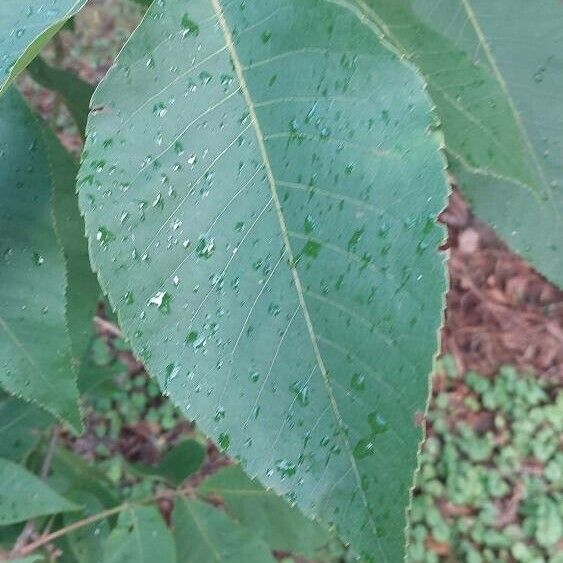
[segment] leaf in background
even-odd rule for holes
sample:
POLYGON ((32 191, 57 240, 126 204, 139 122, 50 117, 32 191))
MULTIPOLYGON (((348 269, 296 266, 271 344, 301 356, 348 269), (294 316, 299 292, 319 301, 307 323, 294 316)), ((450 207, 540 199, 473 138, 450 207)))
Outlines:
POLYGON ((95 466, 86 462, 79 456, 67 450, 61 448, 56 451, 52 461, 49 483, 57 492, 66 497, 73 499, 73 495, 77 493, 82 494, 86 493, 95 496, 103 504, 104 508, 110 508, 118 504, 119 498, 113 486, 104 473, 95 466))
POLYGON ((27 69, 33 79, 42 86, 57 93, 62 97, 78 128, 83 138, 85 130, 89 108, 89 104, 95 88, 71 71, 57 68, 52 66, 45 62, 43 58, 39 56, 30 63, 27 69))
MULTIPOLYGON (((65 535, 65 538, 78 563, 99 563, 103 561, 104 547, 108 539, 110 532, 110 526, 107 519, 98 521, 78 529, 65 535)), ((65 527, 85 518, 102 512, 106 507, 95 494, 85 491, 75 491, 71 498, 85 508, 80 514, 70 513, 63 514, 63 522, 65 527)))
POLYGON ((54 230, 51 204, 54 176, 58 171, 50 167, 42 128, 17 92, 13 88, 0 99, 0 250, 3 258, 0 270, 0 384, 11 393, 37 403, 78 429, 81 424, 77 400, 78 394, 71 359, 70 344, 65 321, 65 262, 54 230))
POLYGON ((348 9, 322 0, 292 0, 220 5, 217 0, 196 0, 190 3, 154 3, 94 96, 84 160, 79 175, 80 205, 85 215, 92 262, 136 354, 186 414, 241 462, 246 471, 341 533, 365 558, 398 561, 403 555, 405 513, 421 430, 415 426, 415 412, 424 411, 445 290, 443 259, 437 251, 444 231, 434 223, 447 195, 438 135, 430 130, 433 121, 422 80, 379 42, 373 30, 348 9))
POLYGON ((1 0, 0 8, 0 95, 4 93, 17 74, 22 71, 39 52, 46 43, 55 35, 68 19, 79 11, 85 4, 86 0, 32 0, 1 0))
POLYGON ((76 510, 80 507, 61 496, 42 481, 23 467, 5 459, 0 459, 0 505, 2 509, 0 513, 0 526, 23 521, 40 516, 76 510))
POLYGON ((440 1, 432 0, 352 0, 377 24, 388 40, 418 66, 428 81, 428 89, 440 115, 451 166, 477 215, 490 224, 509 245, 553 281, 563 287, 563 248, 561 244, 563 228, 563 53, 563 5, 556 0, 542 2, 469 0, 440 1))
POLYGON ((273 550, 286 551, 313 558, 318 550, 330 542, 331 536, 322 526, 307 519, 294 507, 290 507, 288 503, 271 491, 267 491, 259 484, 249 479, 238 465, 225 468, 205 480, 198 490, 205 495, 218 495, 224 502, 228 513, 249 530, 261 537, 273 550))
POLYGON ((40 432, 50 425, 53 421, 52 417, 40 408, 14 397, 2 394, 0 401, 0 457, 16 462, 20 462, 26 457, 30 450, 34 448, 38 441, 40 432))
MULTIPOLYGON (((158 510, 153 506, 148 507, 130 506, 119 515, 117 526, 112 530, 106 543, 103 563, 176 563, 176 556, 174 542, 171 532, 166 526, 158 510)), ((185 562, 180 558, 181 563, 185 562)))
POLYGON ((148 466, 137 464, 133 469, 138 471, 143 474, 165 479, 177 485, 189 476, 196 472, 200 467, 205 456, 205 449, 200 443, 194 440, 185 440, 174 446, 165 456, 157 466, 148 466))
POLYGON ((53 189, 52 207, 56 232, 65 257, 67 283, 65 292, 66 304, 66 317, 74 363, 78 372, 82 369, 81 362, 86 354, 94 334, 92 321, 101 293, 96 277, 90 266, 87 243, 84 231, 84 221, 79 211, 76 190, 76 177, 79 166, 50 129, 44 126, 43 133, 50 166, 53 189))
POLYGON ((173 518, 174 536, 178 561, 184 563, 276 563, 268 547, 259 537, 237 523, 222 511, 201 501, 178 498, 174 507, 173 518))

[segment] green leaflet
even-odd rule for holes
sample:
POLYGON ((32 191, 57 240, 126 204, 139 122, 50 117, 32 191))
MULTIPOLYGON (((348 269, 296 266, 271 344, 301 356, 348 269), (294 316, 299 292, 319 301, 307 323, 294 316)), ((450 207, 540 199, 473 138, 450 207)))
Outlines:
POLYGON ((45 146, 49 160, 53 188, 52 209, 56 232, 65 257, 67 283, 65 292, 66 304, 66 318, 71 344, 73 362, 82 377, 81 371, 88 368, 82 363, 93 336, 93 318, 100 295, 100 289, 95 275, 91 270, 86 239, 84 232, 84 222, 79 212, 75 185, 78 166, 70 154, 66 151, 52 131, 45 126, 43 130, 45 146))
POLYGON ((0 457, 17 462, 21 462, 38 442, 40 429, 46 428, 52 421, 51 416, 34 405, 2 393, 0 400, 0 457))
POLYGON ((436 251, 444 232, 434 222, 447 196, 438 135, 431 131, 430 105, 419 77, 380 44, 372 29, 346 8, 320 0, 272 0, 242 4, 197 0, 186 4, 175 2, 154 3, 94 96, 83 163, 79 175, 80 206, 85 215, 92 262, 136 354, 179 406, 225 449, 240 459, 245 470, 313 516, 334 527, 367 559, 397 561, 402 558, 406 505, 421 432, 415 425, 415 412, 424 411, 445 286, 443 259, 436 251))
POLYGON ((42 481, 21 466, 0 457, 0 505, 3 509, 0 513, 0 527, 16 522, 20 522, 43 515, 55 514, 61 512, 77 510, 79 506, 69 501, 54 491, 42 481))
MULTIPOLYGON (((66 535, 65 540, 78 563, 100 563, 103 559, 104 547, 108 539, 110 532, 110 526, 108 520, 98 521, 76 530, 66 535)), ((100 502, 99 498, 88 491, 79 490, 74 493, 73 500, 79 503, 84 507, 84 511, 80 514, 68 513, 63 516, 64 526, 68 526, 77 521, 82 519, 99 513, 104 510, 104 505, 100 502)))
POLYGON ((563 25, 563 6, 556 0, 542 2, 467 0, 395 0, 351 0, 377 24, 387 40, 417 65, 428 82, 428 89, 440 116, 452 169, 478 215, 492 226, 507 243, 553 281, 563 286, 563 250, 561 243, 563 228, 563 75, 563 38, 560 32, 563 25))
POLYGON ((198 490, 205 495, 215 495, 222 499, 228 512, 240 523, 265 541, 272 550, 286 551, 312 558, 318 555, 317 550, 330 542, 330 536, 323 527, 306 519, 297 510, 271 491, 265 490, 260 484, 249 479, 238 465, 225 468, 205 480, 198 490))
POLYGON ((176 563, 176 554, 173 537, 162 518, 157 508, 151 506, 147 507, 131 506, 122 512, 119 516, 117 525, 111 532, 105 545, 103 563, 176 563))
POLYGON ((56 92, 63 98, 83 138, 85 130, 89 108, 89 103, 94 91, 94 86, 83 80, 71 71, 57 68, 50 65, 45 62, 42 57, 37 57, 28 65, 28 71, 34 80, 39 84, 46 88, 56 92))
POLYGON ((178 560, 184 563, 275 563, 275 559, 264 542, 248 530, 242 527, 223 512, 210 505, 197 500, 186 500, 180 497, 176 502, 173 514, 174 535, 178 560))
POLYGON ((22 71, 64 24, 66 20, 79 11, 85 4, 87 0, 51 0, 47 2, 43 0, 1 0, 0 9, 0 95, 4 93, 11 82, 22 71))
POLYGON ((159 464, 155 466, 149 466, 137 464, 133 467, 133 471, 137 471, 142 475, 154 476, 154 478, 163 479, 178 485, 189 476, 196 472, 200 468, 205 456, 205 449, 200 443, 194 440, 185 440, 175 445, 164 457, 159 464))
POLYGON ((70 344, 65 323, 65 262, 53 227, 51 196, 56 171, 49 162, 42 129, 17 92, 12 89, 0 100, 0 240, 3 262, 0 271, 0 287, 2 291, 0 299, 0 383, 8 392, 37 403, 76 428, 80 427, 80 414, 78 409, 76 381, 71 362, 70 344))

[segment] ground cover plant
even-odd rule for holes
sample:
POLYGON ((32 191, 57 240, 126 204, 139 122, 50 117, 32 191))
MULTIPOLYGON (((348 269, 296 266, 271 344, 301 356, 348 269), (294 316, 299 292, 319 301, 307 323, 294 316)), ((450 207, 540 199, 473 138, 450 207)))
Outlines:
MULTIPOLYGON (((404 556, 406 516, 442 319, 446 287, 444 230, 437 221, 448 196, 448 171, 454 175, 478 215, 551 281, 561 284, 561 143, 563 110, 556 94, 562 83, 559 27, 563 14, 557 1, 537 7, 518 1, 520 11, 478 1, 450 3, 304 0, 267 1, 155 0, 96 89, 36 54, 86 3, 55 0, 44 2, 4 2, 0 7, 1 85, 0 112, 0 239, 2 243, 1 383, 8 434, 1 462, 3 538, 13 539, 10 556, 59 556, 88 560, 270 560, 288 555, 398 562, 404 556), (35 115, 13 83, 24 67, 36 82, 58 93, 79 132, 69 153, 48 125, 35 115), (163 428, 169 453, 158 450, 152 463, 112 462, 116 439, 123 439, 123 421, 146 423, 146 433, 163 428), (87 486, 75 474, 82 461, 66 451, 95 441, 95 470, 86 465, 87 486), (216 451, 204 462, 205 436, 240 464, 205 476, 206 463, 226 463, 216 451), (227 498, 229 490, 253 490, 255 505, 227 498), (99 329, 113 334, 101 346, 90 334, 94 315, 99 329), (260 510, 270 515, 258 531, 248 517, 260 510), (58 421, 48 438, 30 431, 58 421), (88 406, 109 416, 85 416, 88 406), (127 378, 119 360, 128 357, 127 378), (31 503, 20 492, 33 491, 31 503)), ((423 534, 415 501, 410 534, 423 534)), ((554 531, 537 541, 551 555, 554 531)), ((521 542, 533 558, 537 547, 521 542)))

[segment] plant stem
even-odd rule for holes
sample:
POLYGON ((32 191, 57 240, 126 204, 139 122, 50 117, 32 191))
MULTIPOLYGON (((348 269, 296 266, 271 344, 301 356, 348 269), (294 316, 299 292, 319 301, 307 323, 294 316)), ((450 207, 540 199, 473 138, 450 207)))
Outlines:
POLYGON ((83 519, 75 522, 48 534, 41 536, 36 540, 22 547, 18 550, 17 555, 22 556, 27 556, 37 549, 71 532, 98 521, 109 517, 119 513, 128 508, 135 505, 150 503, 168 496, 175 497, 185 495, 192 495, 194 492, 192 488, 189 487, 170 491, 160 492, 150 497, 135 501, 126 502, 83 519))

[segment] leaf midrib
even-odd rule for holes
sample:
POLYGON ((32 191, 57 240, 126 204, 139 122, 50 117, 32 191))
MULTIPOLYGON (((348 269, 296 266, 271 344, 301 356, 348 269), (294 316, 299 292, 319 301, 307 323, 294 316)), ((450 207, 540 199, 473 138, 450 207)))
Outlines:
MULTIPOLYGON (((225 39, 249 114, 254 127, 259 148, 272 194, 272 198, 278 219, 290 268, 295 285, 299 303, 302 310, 316 360, 320 370, 322 378, 337 423, 340 427, 343 422, 321 354, 306 302, 300 278, 295 265, 295 260, 290 244, 288 231, 276 187, 276 183, 265 143, 263 133, 256 112, 251 94, 245 79, 242 65, 236 49, 233 37, 224 15, 220 0, 211 0, 212 5, 225 39)), ((346 449, 355 478, 358 490, 366 511, 372 531, 382 554, 384 553, 378 538, 378 530, 369 508, 369 504, 361 483, 361 477, 353 453, 352 447, 345 433, 341 433, 342 439, 346 449)))

